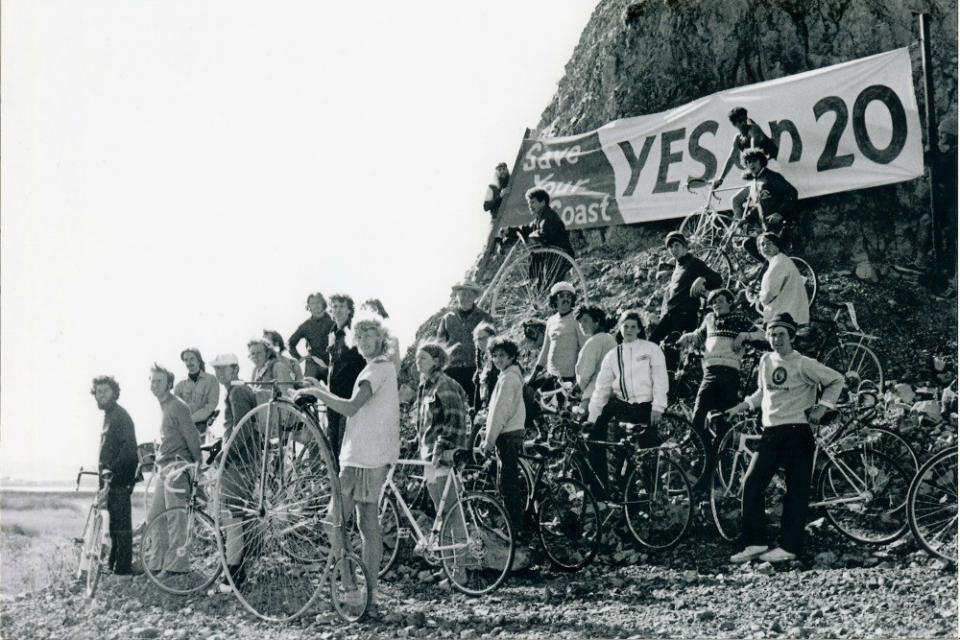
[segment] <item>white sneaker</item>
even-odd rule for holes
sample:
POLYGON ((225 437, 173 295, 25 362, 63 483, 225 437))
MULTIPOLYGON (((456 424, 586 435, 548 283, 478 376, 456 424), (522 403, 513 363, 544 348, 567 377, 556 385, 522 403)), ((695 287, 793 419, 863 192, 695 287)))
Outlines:
POLYGON ((796 559, 796 555, 781 548, 778 547, 759 556, 759 560, 772 563, 783 562, 796 559))
POLYGON ((749 562, 768 551, 769 547, 765 545, 750 545, 743 550, 729 557, 729 562, 737 564, 741 564, 749 562))

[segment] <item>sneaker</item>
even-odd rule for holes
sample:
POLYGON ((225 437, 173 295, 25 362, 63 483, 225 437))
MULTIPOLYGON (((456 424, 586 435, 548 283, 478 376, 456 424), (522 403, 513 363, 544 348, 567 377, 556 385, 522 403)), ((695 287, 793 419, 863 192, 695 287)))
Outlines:
POLYGON ((759 556, 760 561, 774 563, 795 560, 797 556, 793 553, 787 551, 782 548, 778 547, 759 556))
POLYGON ((749 562, 768 551, 769 547, 765 545, 750 545, 740 552, 733 555, 729 559, 731 563, 740 564, 749 562))

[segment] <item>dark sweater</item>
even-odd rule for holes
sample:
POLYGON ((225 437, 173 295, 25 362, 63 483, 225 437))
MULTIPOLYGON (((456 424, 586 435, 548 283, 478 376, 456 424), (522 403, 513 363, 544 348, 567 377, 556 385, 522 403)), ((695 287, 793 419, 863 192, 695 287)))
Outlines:
POLYGON ((136 468, 138 463, 136 434, 133 421, 126 410, 115 403, 104 412, 104 420, 99 459, 99 470, 109 469, 114 473, 113 486, 132 485, 135 479, 136 468))
POLYGON ((674 268, 670 282, 665 293, 666 299, 666 307, 665 312, 676 311, 699 312, 699 301, 690 295, 690 287, 696 279, 702 276, 705 280, 707 289, 716 289, 722 285, 722 277, 707 266, 703 261, 688 252, 678 260, 674 268))
POLYGON ((322 358, 326 363, 328 355, 328 337, 336 324, 328 313, 324 313, 319 319, 312 316, 302 323, 290 337, 288 341, 288 347, 291 355, 298 360, 302 357, 296 348, 301 339, 306 339, 310 350, 310 354, 322 358))

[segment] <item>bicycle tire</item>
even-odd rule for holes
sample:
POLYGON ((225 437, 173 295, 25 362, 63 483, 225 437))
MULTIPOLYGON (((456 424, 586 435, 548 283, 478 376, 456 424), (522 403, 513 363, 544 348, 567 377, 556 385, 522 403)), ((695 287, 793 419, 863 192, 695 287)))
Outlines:
POLYGON ((682 540, 689 527, 693 517, 692 491, 684 470, 668 456, 658 449, 640 452, 627 478, 624 494, 625 516, 629 530, 636 541, 647 548, 660 551, 672 548, 682 540))
POLYGON ((696 247, 691 250, 694 255, 705 263, 709 267, 720 275, 725 286, 729 285, 733 278, 735 272, 729 256, 722 250, 713 246, 696 247))
POLYGON ((458 507, 456 503, 444 514, 440 530, 440 547, 456 546, 461 548, 440 550, 442 569, 453 587, 467 595, 480 595, 491 592, 501 585, 510 571, 514 554, 513 536, 507 512, 500 502, 486 493, 464 494, 458 507), (466 535, 458 531, 458 527, 466 529, 466 535))
POLYGON ((165 593, 182 596, 203 591, 215 582, 222 572, 222 565, 217 545, 217 536, 213 519, 207 514, 191 506, 175 506, 164 510, 149 521, 142 535, 140 549, 140 561, 145 574, 155 586, 165 593), (186 521, 186 534, 183 545, 177 550, 165 550, 164 555, 171 552, 187 558, 187 571, 175 574, 164 570, 165 557, 160 558, 159 566, 155 566, 156 560, 151 557, 157 552, 155 546, 161 544, 167 545, 168 532, 177 520, 186 521))
POLYGON ((855 391, 861 382, 865 380, 871 380, 876 383, 878 389, 884 389, 884 379, 882 366, 876 354, 866 345, 861 342, 846 341, 838 344, 826 352, 821 362, 825 365, 845 375, 845 383, 849 391, 855 391))
POLYGON ((257 406, 240 419, 224 446, 218 468, 213 502, 218 546, 224 567, 232 560, 245 578, 238 585, 231 570, 224 575, 245 609, 261 619, 278 622, 292 620, 305 613, 328 586, 325 571, 333 564, 330 534, 334 533, 346 546, 348 533, 344 525, 338 470, 328 440, 309 416, 289 401, 282 399, 267 402, 257 406), (239 542, 240 552, 228 559, 227 539, 239 542))
POLYGON ((902 536, 908 528, 906 509, 909 480, 901 467, 882 453, 849 449, 838 453, 835 457, 842 467, 832 460, 822 469, 816 482, 816 494, 823 503, 823 508, 828 521, 843 535, 856 542, 878 545, 889 544, 902 536), (863 491, 853 484, 852 479, 865 487, 863 491), (850 500, 863 496, 863 501, 850 500))
POLYGON ((553 284, 562 279, 571 283, 578 293, 576 302, 579 306, 589 304, 589 295, 586 281, 574 258, 560 250, 548 247, 533 247, 523 251, 517 251, 508 264, 504 266, 499 276, 491 285, 489 312, 499 327, 518 326, 522 319, 532 317, 546 317, 552 313, 549 307, 549 291, 553 284), (531 263, 535 256, 541 264, 547 265, 539 279, 531 280, 532 269, 531 263))
POLYGON ((690 421, 683 416, 674 413, 664 412, 657 426, 658 434, 663 444, 661 445, 674 455, 674 460, 684 472, 688 481, 691 486, 698 486, 706 472, 707 456, 707 444, 702 433, 696 430, 690 421))
POLYGON ((559 477, 543 480, 537 502, 537 531, 542 548, 553 565, 560 570, 568 572, 577 572, 592 563, 600 547, 602 525, 595 500, 586 486, 573 478, 559 477))
POLYGON ((957 523, 958 505, 957 487, 958 451, 953 447, 937 452, 923 464, 911 483, 907 501, 907 510, 908 522, 912 533, 919 544, 930 555, 956 565, 958 561, 957 523))
POLYGON ((75 545, 77 567, 75 573, 75 578, 79 580, 84 577, 84 557, 86 553, 86 542, 91 539, 92 533, 91 528, 93 525, 97 509, 96 502, 89 507, 81 538, 74 539, 75 545))
POLYGON ((815 271, 807 261, 799 257, 791 256, 791 260, 797 268, 803 280, 804 285, 808 298, 808 303, 811 308, 814 303, 819 287, 819 283, 817 275, 815 271))
POLYGON ((346 623, 352 623, 361 620, 366 614, 372 599, 372 586, 362 562, 355 554, 347 553, 338 559, 334 564, 329 573, 329 583, 331 603, 336 614, 346 623), (350 574, 350 580, 344 581, 344 576, 350 574), (358 596, 355 598, 348 597, 354 594, 358 596))
POLYGON ((913 477, 918 471, 920 466, 918 457, 913 447, 908 441, 895 431, 886 427, 868 426, 849 434, 844 434, 834 442, 843 450, 857 447, 880 452, 899 464, 904 470, 908 477, 913 477))
POLYGON ((149 473, 148 477, 144 480, 143 495, 144 520, 143 525, 146 526, 146 518, 150 511, 155 492, 156 476, 156 472, 154 471, 149 473))
POLYGON ((86 550, 87 556, 87 567, 85 581, 85 593, 88 598, 92 598, 96 591, 102 571, 104 538, 103 527, 103 515, 98 509, 93 518, 93 528, 90 540, 90 548, 86 550))
POLYGON ((398 511, 394 498, 384 493, 378 508, 383 547, 383 554, 378 576, 383 577, 394 567, 399 557, 403 543, 404 535, 401 529, 398 511))
POLYGON ((699 209, 686 216, 677 230, 685 236, 691 245, 714 246, 726 233, 732 223, 731 217, 707 210, 699 209), (713 224, 709 224, 712 219, 713 224))

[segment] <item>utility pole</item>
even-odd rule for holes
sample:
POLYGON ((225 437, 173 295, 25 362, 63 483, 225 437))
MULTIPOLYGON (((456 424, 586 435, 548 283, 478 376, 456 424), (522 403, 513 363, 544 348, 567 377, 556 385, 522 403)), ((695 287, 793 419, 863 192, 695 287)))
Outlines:
POLYGON ((938 209, 938 199, 936 175, 939 157, 937 118, 935 108, 933 75, 930 48, 930 15, 926 13, 915 13, 918 17, 923 78, 926 133, 928 152, 926 159, 928 171, 930 202, 931 232, 934 263, 939 267, 939 261, 942 254, 942 226, 941 214, 938 209))

